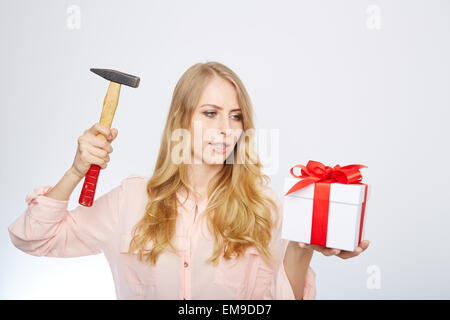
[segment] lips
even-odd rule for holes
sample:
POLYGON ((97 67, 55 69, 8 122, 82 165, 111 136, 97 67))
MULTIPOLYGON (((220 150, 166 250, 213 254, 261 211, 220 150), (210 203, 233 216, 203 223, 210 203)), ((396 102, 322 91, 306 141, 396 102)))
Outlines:
POLYGON ((222 143, 209 143, 210 146, 211 144, 212 149, 217 153, 221 154, 225 154, 227 152, 229 145, 230 144, 222 143))
POLYGON ((211 145, 220 147, 224 148, 225 147, 227 148, 231 145, 224 143, 214 143, 210 142, 209 144, 211 144, 211 145))

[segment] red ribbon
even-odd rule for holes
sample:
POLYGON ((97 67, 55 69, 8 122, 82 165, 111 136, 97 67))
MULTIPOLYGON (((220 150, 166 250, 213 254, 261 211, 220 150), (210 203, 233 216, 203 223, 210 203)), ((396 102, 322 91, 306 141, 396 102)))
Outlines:
POLYGON ((344 166, 337 165, 333 167, 326 166, 320 162, 309 160, 306 167, 299 164, 292 167, 290 171, 292 176, 303 179, 289 189, 285 196, 290 194, 314 183, 315 185, 314 192, 312 225, 311 230, 311 237, 310 244, 322 246, 326 246, 328 220, 329 202, 331 183, 354 184, 365 185, 365 190, 364 201, 362 207, 358 246, 360 244, 363 224, 365 207, 367 194, 367 184, 361 183, 362 177, 359 169, 368 167, 364 165, 355 164, 344 166), (293 171, 295 167, 301 168, 301 175, 295 175, 293 171))

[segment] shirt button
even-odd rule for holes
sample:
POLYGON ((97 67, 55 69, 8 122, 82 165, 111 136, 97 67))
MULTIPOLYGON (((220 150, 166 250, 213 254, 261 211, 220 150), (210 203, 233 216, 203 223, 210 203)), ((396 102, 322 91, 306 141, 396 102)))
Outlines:
POLYGON ((188 263, 186 262, 184 262, 184 267, 187 268, 188 267, 188 263))

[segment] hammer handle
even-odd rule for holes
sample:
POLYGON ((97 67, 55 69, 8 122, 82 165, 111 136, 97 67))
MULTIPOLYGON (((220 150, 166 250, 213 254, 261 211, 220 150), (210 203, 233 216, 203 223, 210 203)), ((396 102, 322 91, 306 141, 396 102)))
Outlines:
MULTIPOLYGON (((100 124, 110 129, 112 123, 119 99, 121 84, 111 81, 108 88, 104 101, 100 120, 100 124)), ((91 207, 94 201, 95 194, 98 178, 101 168, 101 167, 95 164, 91 164, 90 168, 86 174, 79 200, 79 204, 87 207, 91 207)), ((101 133, 96 136, 108 140, 101 133)))

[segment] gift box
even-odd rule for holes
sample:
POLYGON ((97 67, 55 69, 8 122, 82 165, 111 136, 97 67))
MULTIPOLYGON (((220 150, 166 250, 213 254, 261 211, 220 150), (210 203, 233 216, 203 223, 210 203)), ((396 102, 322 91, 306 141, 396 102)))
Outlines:
POLYGON ((365 223, 367 219, 367 202, 371 190, 370 185, 361 182, 362 176, 359 169, 368 167, 361 165, 350 165, 342 167, 338 165, 332 168, 319 162, 310 160, 306 166, 298 165, 291 168, 291 177, 285 178, 283 203, 284 213, 281 238, 315 245, 349 251, 354 251, 363 238, 365 223), (293 171, 296 167, 301 168, 301 175, 296 175, 293 171))

